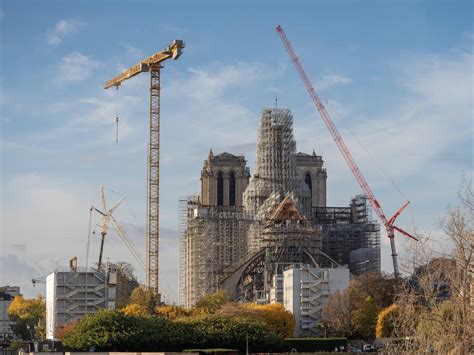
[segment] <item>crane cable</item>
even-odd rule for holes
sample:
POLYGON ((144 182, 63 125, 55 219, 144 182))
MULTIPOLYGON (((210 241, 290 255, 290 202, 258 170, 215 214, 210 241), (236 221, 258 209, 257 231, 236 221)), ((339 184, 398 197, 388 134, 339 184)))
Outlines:
POLYGON ((118 143, 119 139, 119 89, 118 91, 119 87, 120 86, 116 85, 116 143, 118 143))
MULTIPOLYGON (((408 198, 405 195, 401 190, 394 180, 386 173, 382 166, 371 152, 365 147, 360 140, 351 129, 347 128, 347 129, 352 136, 365 151, 371 158, 374 162, 382 176, 386 178, 398 192, 405 201, 405 202, 409 202, 408 198)), ((414 232, 417 234, 417 229, 411 205, 409 205, 408 208, 410 212, 411 220, 414 232)))

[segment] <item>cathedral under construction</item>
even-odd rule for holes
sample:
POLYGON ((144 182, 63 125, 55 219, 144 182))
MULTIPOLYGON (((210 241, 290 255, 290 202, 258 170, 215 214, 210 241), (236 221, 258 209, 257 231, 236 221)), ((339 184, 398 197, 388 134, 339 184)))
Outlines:
POLYGON ((264 108, 262 112, 257 139, 255 170, 252 176, 244 157, 225 152, 216 155, 210 150, 201 172, 201 195, 180 199, 180 304, 190 308, 204 295, 225 289, 236 301, 252 301, 261 303, 282 302, 282 284, 283 272, 289 268, 310 267, 348 267, 351 273, 357 275, 367 272, 380 272, 380 225, 372 220, 366 198, 361 194, 352 199, 348 207, 328 207, 326 199, 327 174, 322 156, 297 152, 293 131, 293 118, 289 110, 278 108, 264 108))

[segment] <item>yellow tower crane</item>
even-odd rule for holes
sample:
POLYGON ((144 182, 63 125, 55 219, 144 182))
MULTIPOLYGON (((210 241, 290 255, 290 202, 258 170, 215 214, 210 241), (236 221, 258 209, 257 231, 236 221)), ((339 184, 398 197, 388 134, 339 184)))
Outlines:
POLYGON ((105 83, 104 88, 119 87, 126 80, 143 72, 150 72, 150 115, 148 157, 148 169, 147 184, 148 188, 147 199, 147 287, 158 295, 159 276, 159 164, 160 142, 160 76, 161 62, 171 58, 175 60, 179 58, 185 45, 182 40, 174 40, 167 48, 152 55, 105 83))

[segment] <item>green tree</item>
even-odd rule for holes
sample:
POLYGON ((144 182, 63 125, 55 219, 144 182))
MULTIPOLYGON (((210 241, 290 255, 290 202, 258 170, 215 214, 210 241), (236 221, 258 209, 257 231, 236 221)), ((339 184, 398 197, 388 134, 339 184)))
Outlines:
POLYGON ((203 315, 205 316, 191 317, 177 321, 176 323, 190 325, 193 332, 187 340, 188 349, 191 344, 193 349, 200 348, 217 348, 238 349, 245 352, 247 339, 248 339, 249 349, 252 352, 273 352, 282 351, 285 346, 283 338, 270 329, 265 323, 259 320, 253 320, 239 317, 233 318, 225 317, 217 315, 203 315))
POLYGON ((259 321, 266 325, 271 330, 283 338, 292 337, 294 333, 295 323, 294 316, 280 304, 274 304, 260 305, 252 303, 241 304, 230 302, 223 305, 216 313, 221 316, 259 321))
POLYGON ((162 318, 154 317, 129 316, 119 311, 102 310, 94 314, 87 316, 79 321, 74 328, 63 336, 62 341, 64 345, 72 349, 82 351, 86 351, 91 347, 98 351, 146 351, 153 350, 153 346, 160 344, 164 347, 167 345, 168 321, 162 318))
POLYGON ((231 348, 245 351, 247 337, 248 339, 250 350, 259 352, 278 351, 283 349, 284 345, 283 339, 274 332, 265 324, 259 321, 247 319, 223 317, 217 315, 193 316, 179 319, 172 321, 162 317, 152 316, 130 316, 121 311, 113 311, 103 310, 80 320, 76 325, 62 336, 62 343, 71 350, 86 351, 92 346, 97 351, 181 351, 185 349, 208 348, 231 348))
POLYGON ((39 295, 36 299, 26 299, 21 295, 17 295, 10 304, 7 311, 8 316, 13 323, 12 330, 19 338, 26 340, 31 340, 44 337, 44 325, 43 327, 46 309, 43 297, 39 295))
POLYGON ((152 290, 147 290, 144 286, 139 286, 133 290, 131 294, 129 299, 128 304, 135 304, 141 307, 146 310, 147 314, 153 315, 155 308, 159 306, 159 296, 155 294, 152 290))
POLYGON ((202 298, 196 303, 195 307, 198 311, 203 311, 207 313, 214 313, 219 309, 225 304, 232 301, 229 294, 225 291, 219 291, 212 294, 207 295, 202 298))

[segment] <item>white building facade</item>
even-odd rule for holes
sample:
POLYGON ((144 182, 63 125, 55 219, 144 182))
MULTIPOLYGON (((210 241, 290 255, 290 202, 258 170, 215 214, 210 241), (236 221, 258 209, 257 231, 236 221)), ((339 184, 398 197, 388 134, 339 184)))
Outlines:
POLYGON ((296 323, 295 332, 295 337, 310 337, 319 336, 319 331, 317 327, 322 317, 321 312, 327 301, 330 295, 339 290, 341 292, 349 286, 349 269, 344 267, 336 268, 313 268, 304 267, 300 268, 292 268, 284 271, 283 278, 283 302, 285 309, 289 310, 294 315, 296 323))
POLYGON ((56 340, 55 333, 58 328, 76 320, 80 319, 86 315, 94 313, 101 309, 115 309, 116 290, 117 274, 115 269, 110 269, 106 272, 100 272, 91 269, 85 270, 67 271, 55 271, 46 278, 46 339, 56 340))

